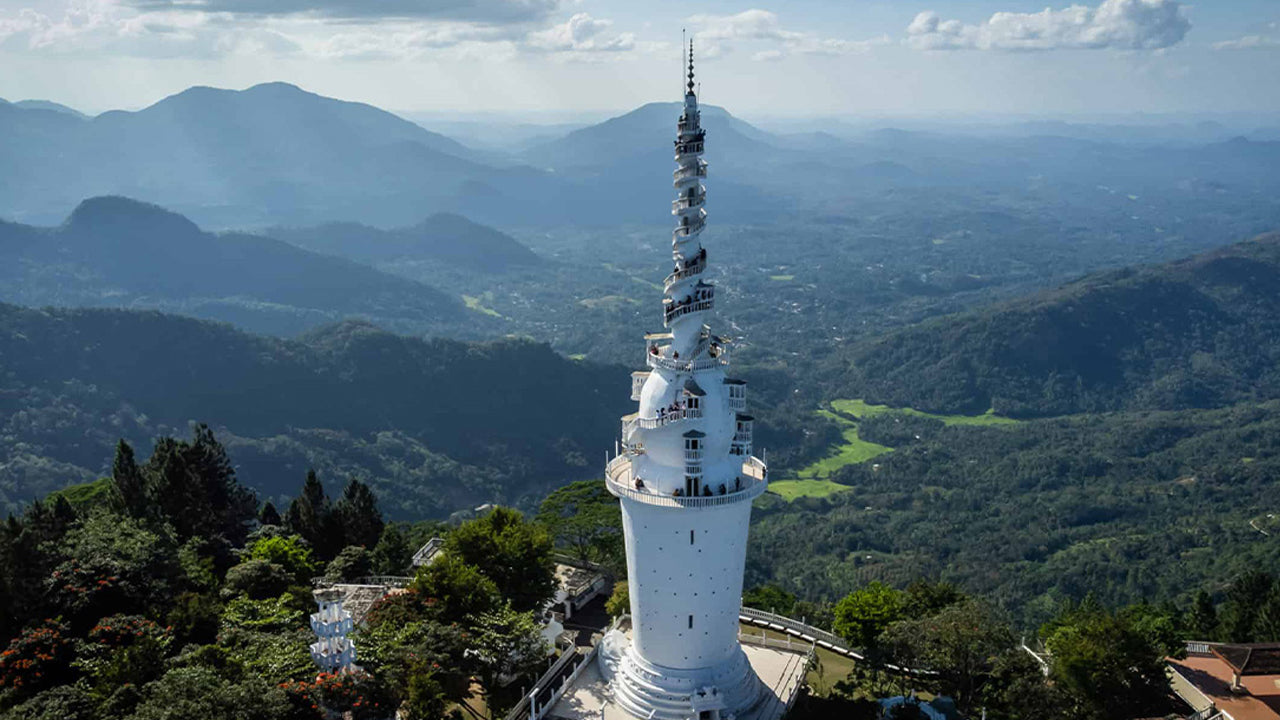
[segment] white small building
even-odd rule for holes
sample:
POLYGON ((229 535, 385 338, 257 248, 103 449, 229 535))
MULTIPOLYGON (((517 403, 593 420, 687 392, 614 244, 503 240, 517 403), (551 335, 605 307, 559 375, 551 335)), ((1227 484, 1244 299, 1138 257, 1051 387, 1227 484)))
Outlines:
POLYGON ((311 628, 317 637, 317 641, 309 646, 312 658, 323 671, 333 673, 349 672, 355 669, 356 654, 355 647, 347 636, 353 630, 353 619, 350 613, 343 608, 344 593, 338 588, 324 588, 313 593, 319 606, 319 611, 310 615, 311 628))

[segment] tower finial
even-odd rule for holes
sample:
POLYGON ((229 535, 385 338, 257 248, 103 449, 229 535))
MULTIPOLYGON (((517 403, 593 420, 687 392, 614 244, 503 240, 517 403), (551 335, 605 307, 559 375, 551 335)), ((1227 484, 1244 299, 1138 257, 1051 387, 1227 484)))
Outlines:
POLYGON ((688 94, 694 94, 694 86, 695 88, 694 75, 693 48, 693 39, 689 38, 688 57, 688 81, 687 86, 688 90, 688 94))

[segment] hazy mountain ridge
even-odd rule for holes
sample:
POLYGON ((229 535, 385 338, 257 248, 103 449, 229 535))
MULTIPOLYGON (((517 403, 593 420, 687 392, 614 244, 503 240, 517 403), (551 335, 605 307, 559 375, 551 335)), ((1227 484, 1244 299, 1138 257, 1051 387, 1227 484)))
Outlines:
POLYGON ((6 373, 0 380, 0 489, 6 504, 28 499, 105 471, 102 464, 119 436, 145 447, 159 433, 185 434, 188 422, 207 422, 229 439, 243 480, 269 497, 292 492, 309 463, 333 471, 326 478, 336 484, 352 473, 372 480, 392 512, 407 517, 439 516, 480 501, 515 501, 571 479, 589 478, 598 472, 587 459, 609 444, 627 400, 625 369, 571 362, 542 345, 518 339, 479 344, 395 336, 364 323, 349 322, 321 329, 294 341, 251 335, 224 325, 157 313, 116 310, 35 310, 0 304, 0 353, 6 373))
POLYGON ((990 407, 1005 415, 1038 416, 1117 410, 1204 408, 1280 398, 1280 232, 1164 265, 1093 274, 1055 290, 984 309, 935 319, 856 347, 847 353, 847 392, 889 404, 941 411, 983 412, 990 407))
POLYGON ((312 252, 272 238, 240 233, 207 234, 185 217, 153 205, 118 197, 100 197, 81 202, 60 227, 40 228, 0 222, 0 298, 29 305, 77 305, 157 307, 215 319, 232 319, 248 327, 285 334, 352 315, 361 315, 413 323, 425 329, 461 326, 474 320, 458 299, 427 286, 339 258, 312 252))
POLYGON ((537 254, 508 235, 453 213, 435 213, 413 226, 384 230, 357 223, 333 223, 312 227, 281 227, 268 229, 265 234, 313 251, 335 255, 368 264, 402 261, 439 263, 482 272, 501 272, 512 267, 535 266, 543 261, 537 254))

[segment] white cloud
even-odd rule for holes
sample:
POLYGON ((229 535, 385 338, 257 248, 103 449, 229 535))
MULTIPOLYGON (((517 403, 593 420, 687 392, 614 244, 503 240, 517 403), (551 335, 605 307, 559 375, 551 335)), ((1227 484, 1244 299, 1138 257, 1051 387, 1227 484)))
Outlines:
POLYGON ((751 9, 732 15, 694 15, 688 21, 698 28, 695 33, 695 53, 703 57, 716 57, 728 51, 736 44, 742 42, 762 43, 771 46, 752 55, 755 60, 775 60, 789 53, 837 55, 866 52, 875 46, 889 43, 888 38, 859 41, 821 37, 813 34, 784 29, 775 13, 760 9, 751 9))
POLYGON ((546 18, 560 8, 561 0, 376 0, 235 0, 125 0, 128 4, 146 10, 187 10, 261 17, 303 16, 366 21, 413 18, 475 22, 489 24, 522 23, 546 18))
POLYGON ((612 34, 608 32, 612 25, 612 21, 592 18, 588 13, 576 13, 565 22, 540 31, 530 32, 526 38, 525 45, 528 49, 537 51, 579 53, 613 52, 633 50, 636 46, 635 36, 631 33, 612 34))
POLYGON ((1280 48, 1280 37, 1275 37, 1268 35, 1250 35, 1238 39, 1214 43, 1213 48, 1217 50, 1240 50, 1257 49, 1280 48))
POLYGON ((1170 47, 1182 41, 1191 27, 1183 11, 1183 4, 1175 0, 1105 0, 1096 7, 1075 5, 1059 10, 1048 8, 1037 13, 997 12, 981 24, 966 24, 956 20, 943 20, 937 13, 929 11, 918 14, 907 29, 907 45, 924 50, 966 50, 1038 51, 1062 49, 1099 49, 1156 50, 1170 47))

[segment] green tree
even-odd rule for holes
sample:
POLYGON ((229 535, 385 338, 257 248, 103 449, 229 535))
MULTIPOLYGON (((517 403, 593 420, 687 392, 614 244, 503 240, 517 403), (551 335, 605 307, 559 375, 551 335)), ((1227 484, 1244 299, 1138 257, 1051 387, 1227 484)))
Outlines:
POLYGON ((770 584, 753 588, 743 593, 743 602, 744 606, 775 613, 786 616, 791 616, 797 600, 795 595, 774 584, 770 584))
POLYGON ((265 559, 258 558, 247 560, 232 568, 227 573, 222 593, 226 597, 242 595, 254 600, 260 600, 278 597, 289 589, 296 581, 295 576, 283 566, 265 559))
POLYGON ((1272 575, 1261 570, 1250 570, 1235 579, 1227 589, 1220 614, 1221 628, 1222 635, 1227 642, 1244 643, 1255 641, 1256 625, 1263 606, 1271 594, 1276 583, 1272 575))
POLYGON ((1195 595, 1188 622, 1190 631, 1196 640, 1216 640, 1218 635, 1219 620, 1216 606, 1208 592, 1201 590, 1195 595))
POLYGON ((130 720, 264 720, 278 720, 289 716, 290 708, 283 691, 261 679, 250 676, 238 683, 226 679, 213 670, 202 667, 187 667, 171 670, 160 679, 145 688, 142 701, 130 720))
POLYGON ((78 629, 90 626, 100 617, 116 614, 154 615, 171 602, 176 593, 181 573, 176 543, 165 528, 152 530, 139 520, 100 509, 91 513, 69 530, 56 547, 55 555, 60 561, 48 577, 47 585, 53 605, 78 629))
POLYGON ((612 593, 606 603, 605 608, 611 617, 617 618, 630 612, 629 588, 627 581, 619 581, 615 583, 612 593))
POLYGON ((506 708, 499 705, 497 692, 501 678, 513 678, 527 684, 544 665, 549 648, 541 636, 541 630, 531 612, 517 612, 508 604, 495 610, 477 615, 474 619, 474 646, 477 671, 491 718, 499 717, 506 708))
POLYGON ((841 599, 835 606, 835 619, 834 628, 836 633, 861 647, 869 648, 874 646, 879 635, 891 624, 901 619, 903 603, 902 593, 882 583, 875 581, 841 599))
POLYGON ((147 484, 137 464, 133 448, 121 438, 117 444, 113 461, 111 478, 117 506, 120 511, 135 518, 146 518, 152 515, 148 492, 147 484))
POLYGON ((381 513, 378 509, 376 496, 367 485, 353 478, 349 482, 335 508, 336 517, 341 526, 342 539, 345 546, 357 545, 369 549, 374 548, 383 533, 384 523, 381 513))
POLYGON ((964 601, 966 597, 952 584, 945 581, 932 582, 927 580, 917 580, 908 585, 903 596, 903 616, 912 619, 920 619, 928 617, 954 604, 964 601))
POLYGON ((337 583, 352 582, 359 578, 368 576, 372 574, 372 566, 370 554, 363 546, 352 545, 343 549, 326 567, 324 577, 327 581, 337 583))
POLYGON ((296 582, 303 585, 309 585, 310 579, 318 573, 320 566, 313 557, 311 549, 306 546, 302 538, 296 535, 276 536, 260 538, 246 548, 244 554, 245 559, 260 559, 279 565, 292 575, 296 582))
POLYGON ((333 511, 324 489, 314 470, 308 470, 301 493, 291 501, 284 518, 284 523, 290 532, 302 537, 324 558, 332 557, 327 553, 330 548, 336 553, 346 543, 338 542, 335 548, 335 539, 332 535, 334 530, 333 511))
POLYGON ((1164 655, 1151 639, 1119 616, 1102 609, 1088 606, 1081 609, 1070 610, 1054 622, 1046 640, 1046 646, 1052 656, 1051 679, 1062 688, 1080 715, 1101 720, 1126 720, 1133 717, 1159 714, 1167 704, 1167 680, 1165 674, 1164 655))
POLYGON ((191 442, 161 437, 142 471, 148 481, 148 499, 173 526, 180 538, 221 536, 235 545, 241 544, 248 532, 248 524, 257 516, 257 501, 254 493, 238 483, 234 470, 225 450, 207 426, 200 424, 194 428, 191 442))
POLYGON ((931 615, 895 623, 886 630, 881 640, 885 647, 897 650, 896 665, 927 667, 938 673, 934 681, 943 693, 954 698, 961 710, 968 711, 979 707, 984 697, 984 691, 999 657, 1014 646, 1015 641, 1006 618, 984 603, 969 600, 949 604, 931 615))
POLYGON ((467 563, 460 557, 451 553, 444 553, 436 558, 434 562, 420 568, 409 588, 434 601, 433 607, 443 622, 458 622, 469 616, 493 611, 499 606, 502 596, 496 584, 476 567, 467 563))
POLYGON ((381 536, 371 555, 374 574, 398 576, 406 574, 411 566, 414 550, 405 534, 395 523, 385 525, 381 536))
POLYGON ((610 494, 602 480, 575 482, 554 491, 540 505, 536 520, 550 530, 557 545, 563 547, 580 560, 606 565, 620 574, 625 574, 625 555, 620 506, 616 498, 610 494))
POLYGON ((556 580, 551 555, 554 546, 551 536, 542 525, 525 521, 519 512, 499 506, 484 516, 465 522, 446 538, 446 551, 478 569, 494 582, 502 596, 510 601, 517 611, 539 610, 554 594, 556 580))
POLYGON ((283 524, 283 520, 273 503, 267 501, 263 506, 258 515, 258 521, 261 526, 279 526, 283 524))
POLYGON ((128 684, 142 686, 163 674, 165 658, 172 640, 171 633, 154 622, 142 617, 118 615, 102 619, 78 645, 77 656, 74 665, 88 676, 99 695, 108 696, 118 687, 128 684))

